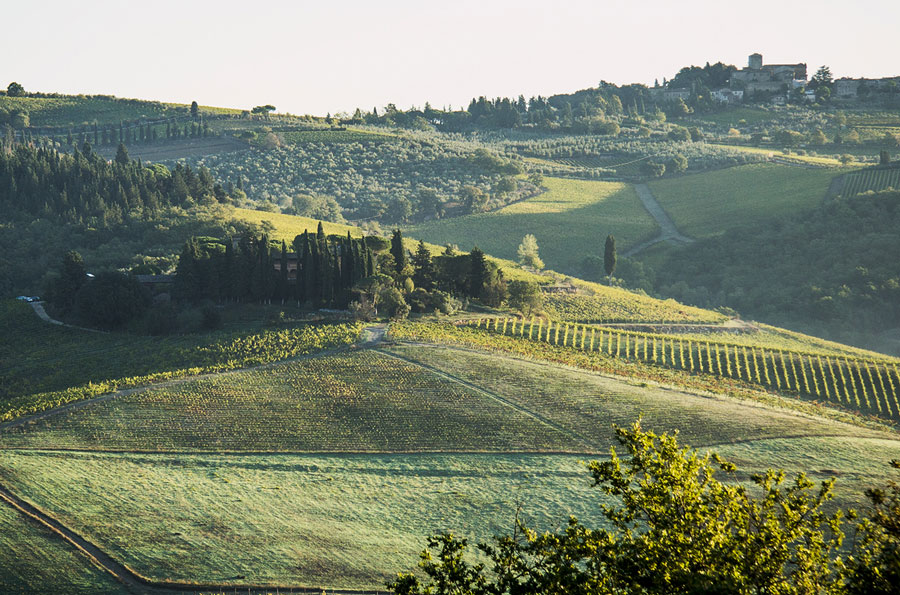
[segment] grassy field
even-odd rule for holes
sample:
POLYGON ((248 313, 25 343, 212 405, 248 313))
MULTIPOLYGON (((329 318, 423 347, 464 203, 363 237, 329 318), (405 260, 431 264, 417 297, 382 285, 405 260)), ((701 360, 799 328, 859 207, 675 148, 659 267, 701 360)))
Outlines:
MULTIPOLYGON (((154 579, 213 582, 228 586, 247 582, 312 587, 381 588, 396 571, 412 569, 428 535, 445 529, 469 537, 474 542, 512 531, 516 505, 523 504, 522 519, 539 530, 560 530, 571 513, 590 527, 602 523, 598 505, 605 500, 598 490, 589 488, 588 477, 577 456, 521 455, 268 455, 249 457, 221 455, 153 455, 0 451, 0 477, 16 491, 141 574, 154 579)), ((841 505, 861 503, 864 487, 882 482, 888 458, 900 456, 900 442, 891 439, 833 438, 776 438, 713 448, 740 463, 741 475, 763 471, 774 463, 792 472, 806 471, 816 481, 838 476, 837 501, 841 505)))
MULTIPOLYGON (((356 351, 158 387, 98 402, 0 434, 0 483, 97 544, 116 559, 151 579, 217 583, 227 587, 249 583, 289 586, 381 588, 394 572, 412 568, 428 534, 449 529, 478 541, 511 529, 517 503, 523 505, 523 519, 537 529, 560 529, 570 513, 591 526, 601 522, 598 491, 591 489, 581 459, 603 457, 614 443, 613 423, 628 424, 642 414, 645 427, 660 431, 679 430, 682 442, 733 456, 741 465, 740 480, 773 464, 820 479, 838 476, 840 504, 860 502, 863 489, 882 480, 886 459, 900 457, 897 434, 843 423, 786 406, 773 395, 769 401, 666 388, 641 381, 641 366, 593 353, 594 364, 632 373, 627 379, 535 361, 436 345, 389 344, 378 349, 356 351)), ((0 574, 10 585, 30 567, 20 564, 0 574)), ((35 539, 19 531, 2 538, 18 547, 35 539)), ((38 546, 34 559, 43 560, 61 545, 38 546)), ((727 378, 714 384, 729 393, 727 378)))
POLYGON ((394 572, 413 569, 427 535, 446 529, 485 540, 495 533, 512 531, 517 502, 524 503, 523 517, 541 529, 562 528, 571 512, 586 522, 598 522, 597 493, 590 490, 587 474, 575 456, 510 455, 263 455, 254 457, 201 455, 139 455, 96 453, 45 453, 0 451, 0 478, 16 492, 99 544, 114 557, 149 578, 239 584, 250 582, 299 586, 382 588, 394 572))
POLYGON ((657 233, 657 226, 643 208, 632 186, 619 183, 546 178, 543 183, 547 191, 535 197, 508 206, 497 211, 429 222, 408 228, 410 235, 437 244, 455 243, 467 250, 476 245, 487 253, 515 261, 517 248, 526 233, 535 234, 539 245, 541 257, 549 268, 570 273, 576 272, 585 256, 602 255, 605 238, 610 232, 616 236, 618 250, 622 250, 657 233))
MULTIPOLYGON (((267 227, 269 231, 270 238, 276 240, 285 240, 289 247, 296 236, 308 231, 315 235, 319 221, 315 219, 280 213, 238 208, 233 210, 235 219, 246 221, 267 227), (268 222, 272 227, 265 226, 264 222, 268 222)), ((362 229, 354 226, 326 222, 322 222, 323 228, 326 234, 335 234, 346 235, 348 230, 354 238, 363 236, 362 229)))
POLYGON ((772 164, 753 164, 716 171, 652 182, 649 187, 682 233, 698 238, 713 236, 748 223, 768 220, 814 208, 823 201, 832 178, 840 172, 827 169, 810 169, 772 164))
POLYGON ((129 592, 112 577, 91 564, 88 559, 60 540, 58 536, 31 521, 3 502, 0 506, 0 592, 5 594, 52 595, 58 594, 73 595, 124 595, 129 592))
MULTIPOLYGON (((157 118, 188 114, 189 105, 134 99, 107 97, 95 97, 79 95, 48 98, 32 97, 16 97, 0 96, 0 108, 10 111, 20 109, 28 112, 32 126, 56 126, 79 125, 96 122, 102 124, 117 124, 122 121, 144 118, 157 118)), ((239 114, 241 110, 236 109, 201 106, 201 112, 239 114)))

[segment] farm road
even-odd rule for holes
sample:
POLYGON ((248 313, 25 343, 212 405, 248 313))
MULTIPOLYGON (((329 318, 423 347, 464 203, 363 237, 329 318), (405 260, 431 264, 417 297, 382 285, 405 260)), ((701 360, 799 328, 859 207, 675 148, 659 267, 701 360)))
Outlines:
POLYGON ((623 256, 630 257, 655 244, 666 241, 679 245, 691 244, 695 241, 679 232, 674 223, 658 202, 647 184, 642 183, 633 185, 645 209, 654 219, 660 227, 660 234, 652 239, 642 242, 625 252, 623 256))
POLYGON ((432 374, 465 387, 513 409, 557 431, 574 438, 593 451, 600 451, 603 447, 593 443, 588 439, 580 435, 571 429, 558 424, 536 412, 521 406, 487 389, 427 364, 398 354, 383 350, 378 350, 380 354, 421 368, 432 374))

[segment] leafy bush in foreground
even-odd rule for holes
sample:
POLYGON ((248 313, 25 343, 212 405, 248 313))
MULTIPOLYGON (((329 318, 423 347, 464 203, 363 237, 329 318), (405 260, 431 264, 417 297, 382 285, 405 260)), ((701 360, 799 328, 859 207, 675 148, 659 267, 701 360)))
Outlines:
POLYGON ((425 583, 415 574, 401 574, 387 586, 400 595, 443 593, 491 594, 710 593, 810 593, 889 592, 897 564, 897 525, 900 500, 896 486, 889 499, 881 492, 882 505, 872 522, 880 531, 869 531, 862 550, 858 546, 846 564, 840 557, 843 511, 825 512, 825 504, 832 499, 833 478, 817 486, 802 474, 787 482, 783 471, 772 471, 752 477, 753 489, 733 482, 737 467, 714 454, 703 455, 678 445, 677 436, 643 431, 638 421, 630 428, 617 428, 617 438, 630 457, 622 460, 613 448, 610 460, 588 464, 594 485, 612 502, 598 504, 608 526, 591 529, 572 517, 564 530, 539 534, 517 519, 515 532, 477 547, 490 563, 470 563, 466 558, 467 540, 446 533, 432 537, 419 565, 429 580, 425 583), (733 480, 726 483, 715 477, 723 472, 733 480))

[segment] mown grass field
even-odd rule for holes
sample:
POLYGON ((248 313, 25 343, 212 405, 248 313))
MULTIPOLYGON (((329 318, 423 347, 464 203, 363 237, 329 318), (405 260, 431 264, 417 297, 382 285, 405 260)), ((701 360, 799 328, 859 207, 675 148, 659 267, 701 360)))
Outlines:
POLYGON ((1 451, 0 479, 15 491, 102 546, 105 551, 149 578, 182 581, 203 581, 226 585, 253 583, 318 587, 381 588, 394 573, 414 568, 426 536, 445 529, 486 541, 494 533, 512 531, 517 502, 524 504, 523 518, 541 529, 562 528, 571 513, 588 522, 599 522, 597 495, 589 489, 589 477, 576 456, 439 454, 429 455, 263 455, 259 456, 151 455, 1 451))
POLYGON ((547 192, 493 212, 428 222, 408 228, 410 235, 435 244, 454 243, 467 250, 476 245, 487 253, 504 259, 517 260, 516 251, 525 233, 536 235, 541 256, 548 268, 569 273, 577 272, 585 256, 602 256, 605 238, 610 232, 615 236, 619 251, 657 233, 657 225, 643 208, 633 188, 621 183, 545 178, 544 182, 547 192))
POLYGON ((0 592, 7 594, 124 595, 130 592, 111 576, 93 565, 84 557, 48 530, 27 519, 4 502, 0 506, 0 592))
POLYGON ((829 169, 810 169, 772 164, 752 164, 716 171, 651 182, 649 188, 683 234, 699 238, 717 235, 746 224, 769 220, 814 208, 823 201, 832 178, 842 172, 829 169))
MULTIPOLYGON (((296 236, 308 231, 312 234, 316 233, 319 220, 280 213, 240 208, 235 208, 234 213, 235 219, 246 221, 267 227, 264 222, 271 224, 270 239, 286 241, 289 247, 296 236)), ((346 235, 349 230, 352 237, 360 237, 364 234, 359 227, 322 221, 324 232, 329 235, 334 234, 346 235)))

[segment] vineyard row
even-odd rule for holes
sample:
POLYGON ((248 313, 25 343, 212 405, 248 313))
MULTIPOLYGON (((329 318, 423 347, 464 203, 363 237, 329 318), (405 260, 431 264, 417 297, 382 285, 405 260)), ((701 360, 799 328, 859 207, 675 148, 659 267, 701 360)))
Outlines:
POLYGON ((713 374, 838 403, 845 407, 889 419, 900 420, 900 401, 898 395, 900 372, 896 364, 866 360, 694 340, 680 337, 614 330, 539 319, 487 318, 475 321, 472 326, 505 335, 516 336, 560 346, 603 353, 618 358, 655 364, 692 372, 713 374))

